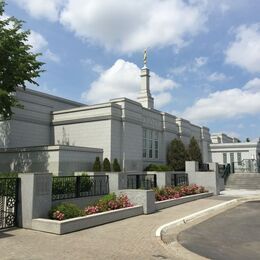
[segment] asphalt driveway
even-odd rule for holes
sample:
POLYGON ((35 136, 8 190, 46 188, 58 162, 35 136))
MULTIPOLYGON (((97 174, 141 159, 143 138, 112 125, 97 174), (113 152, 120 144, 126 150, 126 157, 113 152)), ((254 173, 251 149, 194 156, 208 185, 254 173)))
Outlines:
POLYGON ((250 201, 252 202, 247 202, 209 219, 182 232, 178 236, 178 240, 180 244, 189 250, 195 253, 210 259, 218 259, 253 260, 260 259, 260 201, 250 201))

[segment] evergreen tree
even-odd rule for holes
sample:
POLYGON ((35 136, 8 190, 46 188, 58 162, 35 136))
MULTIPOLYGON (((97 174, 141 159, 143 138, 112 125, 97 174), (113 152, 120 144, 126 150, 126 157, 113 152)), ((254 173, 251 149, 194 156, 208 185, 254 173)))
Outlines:
POLYGON ((183 143, 180 139, 174 139, 170 144, 168 148, 167 155, 167 161, 168 165, 176 171, 181 171, 185 170, 185 162, 187 158, 187 153, 185 147, 183 143))
POLYGON ((115 158, 113 161, 113 171, 116 172, 120 172, 121 170, 121 168, 119 164, 117 159, 115 158))
POLYGON ((93 171, 96 172, 100 172, 101 170, 101 164, 99 156, 98 158, 97 156, 93 165, 93 171))
POLYGON ((111 170, 111 167, 110 162, 108 158, 105 158, 103 161, 103 171, 108 172, 112 171, 111 170))
POLYGON ((202 163, 202 157, 200 148, 198 143, 194 136, 193 136, 190 141, 188 148, 188 149, 187 153, 188 151, 189 160, 192 161, 196 161, 202 163))
POLYGON ((37 57, 42 54, 34 54, 32 51, 32 46, 28 44, 28 37, 31 32, 22 30, 23 22, 13 17, 4 17, 4 11, 5 1, 0 0, 0 116, 4 119, 10 119, 13 113, 12 111, 12 107, 22 107, 19 103, 14 95, 17 87, 21 87, 26 88, 26 83, 30 83, 35 85, 39 85, 35 80, 43 70, 40 68, 44 63, 37 61, 37 57))

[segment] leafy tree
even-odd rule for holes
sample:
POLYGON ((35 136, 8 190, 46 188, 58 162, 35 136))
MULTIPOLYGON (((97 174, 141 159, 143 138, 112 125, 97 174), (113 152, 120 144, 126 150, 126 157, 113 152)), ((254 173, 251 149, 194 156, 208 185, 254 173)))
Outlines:
POLYGON ((246 142, 250 142, 250 138, 248 136, 246 139, 246 142))
POLYGON ((187 153, 185 147, 183 143, 180 139, 174 139, 170 144, 168 148, 167 155, 167 161, 168 165, 176 171, 180 171, 185 170, 185 162, 187 158, 187 153))
POLYGON ((189 160, 193 161, 202 162, 202 156, 200 148, 198 143, 194 136, 193 136, 190 141, 188 148, 188 149, 187 153, 188 151, 189 160))
POLYGON ((40 68, 44 63, 37 61, 37 57, 42 54, 35 54, 31 51, 32 46, 28 44, 28 37, 31 32, 22 30, 23 22, 13 17, 4 17, 4 8, 5 4, 4 1, 0 0, 0 115, 4 119, 9 119, 13 113, 12 111, 12 107, 22 107, 17 100, 15 96, 16 88, 21 87, 26 88, 26 83, 30 83, 35 85, 39 84, 34 80, 44 71, 40 68))
POLYGON ((100 172, 101 170, 101 164, 99 156, 98 158, 97 156, 93 165, 93 171, 96 172, 100 172))
POLYGON ((115 158, 113 161, 113 171, 116 172, 120 172, 121 170, 121 168, 119 164, 117 159, 115 158))
POLYGON ((110 172, 111 171, 111 167, 110 162, 108 158, 105 158, 103 162, 103 170, 107 172, 110 172))

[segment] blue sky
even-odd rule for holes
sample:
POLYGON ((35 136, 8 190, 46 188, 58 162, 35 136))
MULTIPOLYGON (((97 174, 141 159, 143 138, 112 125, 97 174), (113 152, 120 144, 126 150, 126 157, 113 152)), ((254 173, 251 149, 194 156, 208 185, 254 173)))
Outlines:
POLYGON ((90 104, 106 101, 112 98, 125 96, 133 99, 137 98, 139 87, 139 69, 143 64, 143 49, 148 47, 148 66, 151 71, 151 85, 152 93, 155 98, 156 108, 189 119, 191 122, 209 127, 212 132, 224 132, 244 140, 247 136, 254 140, 260 136, 260 0, 220 0, 216 1, 208 0, 67 0, 7 0, 6 15, 13 16, 26 21, 24 28, 33 30, 29 42, 33 47, 33 51, 43 53, 40 59, 46 62, 45 71, 38 80, 40 84, 38 90, 90 104))

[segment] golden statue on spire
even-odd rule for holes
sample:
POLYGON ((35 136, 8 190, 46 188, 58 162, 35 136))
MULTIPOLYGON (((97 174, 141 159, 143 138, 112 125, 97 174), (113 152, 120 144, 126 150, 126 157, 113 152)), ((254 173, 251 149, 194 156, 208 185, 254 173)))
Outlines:
POLYGON ((145 48, 144 53, 143 59, 144 63, 145 68, 147 64, 147 48, 145 48))

